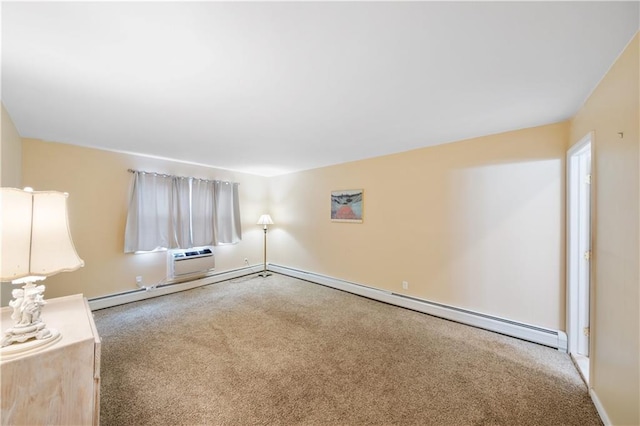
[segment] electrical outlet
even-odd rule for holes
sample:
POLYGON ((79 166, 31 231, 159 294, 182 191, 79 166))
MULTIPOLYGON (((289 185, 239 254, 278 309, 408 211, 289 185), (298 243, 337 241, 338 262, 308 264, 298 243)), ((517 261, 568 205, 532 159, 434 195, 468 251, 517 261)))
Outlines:
POLYGON ((407 290, 409 286, 409 283, 406 281, 402 281, 402 288, 405 290, 407 290))
POLYGON ((137 284, 141 284, 142 282, 142 276, 136 276, 136 282, 137 284))

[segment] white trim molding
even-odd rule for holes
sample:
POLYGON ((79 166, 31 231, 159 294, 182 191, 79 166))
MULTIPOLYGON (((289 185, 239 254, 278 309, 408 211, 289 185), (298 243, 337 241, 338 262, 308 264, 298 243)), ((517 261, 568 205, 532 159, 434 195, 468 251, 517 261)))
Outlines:
POLYGON ((549 329, 456 307, 391 292, 315 273, 270 263, 268 269, 274 272, 290 276, 369 298, 431 315, 495 332, 555 348, 563 352, 567 352, 567 335, 563 331, 549 329))
POLYGON ((599 415, 604 425, 607 426, 613 425, 609 418, 594 389, 590 387, 589 392, 590 396, 599 415))
POLYGON ((199 287, 240 277, 256 273, 253 267, 259 267, 255 265, 242 268, 214 273, 203 277, 193 278, 181 282, 165 284, 155 287, 141 288, 136 290, 99 297, 93 298, 88 300, 90 308, 93 311, 123 304, 133 302, 199 287))
MULTIPOLYGON (((593 143, 595 135, 592 130, 571 147, 566 153, 566 258, 566 325, 568 337, 568 352, 573 353, 579 353, 587 357, 592 348, 584 348, 582 329, 593 322, 589 318, 580 320, 580 312, 590 312, 588 299, 592 299, 592 294, 587 294, 586 307, 580 296, 581 282, 592 293, 589 283, 591 272, 591 261, 585 266, 583 256, 586 250, 593 251, 590 221, 584 222, 591 214, 581 208, 581 196, 589 200, 591 212, 594 208, 593 199, 593 191, 585 188, 583 184, 585 166, 582 154, 587 152, 592 156, 593 143), (581 187, 585 192, 580 192, 577 187, 581 187), (582 239, 587 239, 587 243, 581 243, 582 239)), ((588 161, 589 169, 588 174, 592 174, 591 161, 588 161)), ((594 335, 594 330, 590 330, 591 334, 594 335)), ((590 345, 590 338, 586 342, 590 345)))

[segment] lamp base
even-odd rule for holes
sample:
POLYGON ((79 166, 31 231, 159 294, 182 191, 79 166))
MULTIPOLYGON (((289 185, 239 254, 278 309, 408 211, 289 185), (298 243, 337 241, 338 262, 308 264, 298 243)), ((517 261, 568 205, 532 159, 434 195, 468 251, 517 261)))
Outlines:
POLYGON ((269 272, 262 272, 258 274, 258 276, 266 278, 267 277, 273 275, 269 272))
POLYGON ((42 340, 50 338, 52 334, 51 330, 47 329, 45 323, 41 321, 26 325, 17 325, 5 331, 5 335, 2 339, 0 346, 4 347, 14 343, 21 343, 34 338, 37 340, 42 340))
POLYGON ((5 336, 3 337, 0 352, 2 359, 8 359, 15 356, 26 354, 33 351, 39 350, 56 342, 61 339, 61 335, 59 331, 55 329, 47 329, 45 323, 41 323, 23 327, 13 327, 5 331, 5 336))
MULTIPOLYGON (((43 298, 43 294, 45 290, 45 285, 40 285, 36 286, 33 281, 26 281, 26 284, 20 289, 14 289, 12 292, 13 298, 8 305, 14 309, 11 318, 15 321, 13 326, 5 331, 0 343, 3 356, 13 353, 22 353, 33 350, 52 343, 60 339, 60 333, 56 330, 47 328, 45 323, 40 319, 42 306, 46 304, 43 298), (15 343, 15 347, 10 348, 8 347, 15 343)), ((37 278, 44 279, 44 277, 28 277, 31 279, 37 278)))

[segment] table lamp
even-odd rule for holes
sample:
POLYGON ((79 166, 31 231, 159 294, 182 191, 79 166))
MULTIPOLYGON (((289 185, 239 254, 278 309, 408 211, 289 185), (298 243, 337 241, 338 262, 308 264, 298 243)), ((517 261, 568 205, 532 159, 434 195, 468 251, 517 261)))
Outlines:
POLYGON ((13 353, 30 350, 53 343, 62 337, 57 330, 47 328, 41 317, 41 307, 46 304, 43 297, 45 286, 34 284, 60 272, 75 270, 85 265, 75 250, 68 226, 67 203, 68 194, 54 191, 33 191, 30 187, 23 190, 12 188, 0 188, 0 205, 1 209, 0 232, 0 282, 10 281, 14 284, 24 284, 23 288, 12 290, 13 299, 8 303, 13 310, 11 317, 14 322, 12 327, 5 331, 1 343, 3 354, 13 353), (16 348, 7 348, 15 343, 16 348))

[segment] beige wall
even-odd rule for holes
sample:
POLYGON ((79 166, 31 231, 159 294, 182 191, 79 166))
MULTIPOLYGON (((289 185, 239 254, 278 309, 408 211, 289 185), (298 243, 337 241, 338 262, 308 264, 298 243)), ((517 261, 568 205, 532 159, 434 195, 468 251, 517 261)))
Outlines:
POLYGON ((134 254, 124 254, 124 233, 132 173, 127 172, 128 168, 187 176, 234 181, 240 183, 239 191, 243 234, 243 241, 236 245, 216 247, 216 271, 224 271, 243 267, 245 257, 254 265, 262 262, 262 231, 255 223, 266 205, 266 184, 264 178, 256 176, 176 162, 29 139, 23 139, 23 183, 37 190, 58 190, 70 193, 68 201, 71 233, 78 253, 85 262, 85 267, 73 272, 59 274, 46 280, 48 298, 80 293, 90 298, 136 289, 135 276, 143 276, 144 285, 151 285, 166 278, 166 253, 134 254))
POLYGON ((22 161, 22 141, 11 118, 2 103, 1 108, 1 119, 0 123, 1 131, 0 158, 0 186, 5 187, 21 187, 22 173, 21 167, 22 161))
POLYGON ((568 122, 517 131, 271 178, 270 183, 270 207, 275 224, 270 235, 269 261, 362 284, 554 329, 564 329, 565 320, 564 259, 564 214, 565 158, 568 136, 568 122), (330 219, 330 191, 335 190, 364 188, 364 224, 332 223, 330 219), (409 290, 403 291, 402 280, 409 281, 409 290))
POLYGON ((571 123, 570 141, 574 144, 590 131, 594 131, 593 152, 595 207, 593 248, 594 252, 592 290, 593 299, 591 356, 591 385, 613 424, 620 425, 640 425, 640 256, 639 163, 640 89, 639 57, 640 43, 637 35, 612 67, 571 123), (623 132, 624 137, 620 138, 617 132, 623 132))

